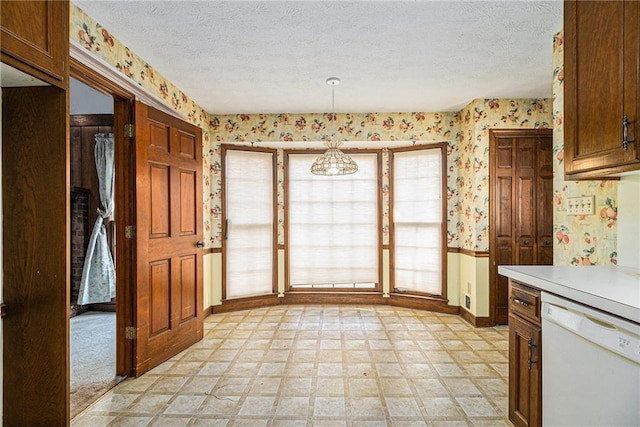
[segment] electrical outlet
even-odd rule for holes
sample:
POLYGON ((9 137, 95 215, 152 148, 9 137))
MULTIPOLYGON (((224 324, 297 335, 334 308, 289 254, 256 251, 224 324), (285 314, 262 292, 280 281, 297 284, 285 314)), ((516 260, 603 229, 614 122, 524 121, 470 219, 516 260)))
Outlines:
POLYGON ((470 296, 466 295, 465 296, 465 307, 468 309, 470 309, 471 301, 470 296))
POLYGON ((595 196, 585 196, 583 197, 573 197, 567 198, 567 215, 591 215, 595 214, 595 196))

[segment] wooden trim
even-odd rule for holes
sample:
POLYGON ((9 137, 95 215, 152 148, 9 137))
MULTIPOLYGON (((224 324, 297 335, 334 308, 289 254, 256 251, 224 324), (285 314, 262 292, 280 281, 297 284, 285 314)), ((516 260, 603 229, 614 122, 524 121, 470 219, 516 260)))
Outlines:
POLYGON ((487 327, 494 326, 495 324, 491 317, 477 317, 465 308, 460 306, 459 311, 459 316, 463 318, 468 323, 475 327, 487 327))
MULTIPOLYGON (((441 261, 442 277, 440 290, 442 299, 447 301, 447 253, 446 249, 447 235, 447 201, 446 197, 447 191, 447 142, 437 142, 439 143, 415 145, 407 147, 401 147, 389 149, 389 203, 390 208, 389 217, 389 245, 390 249, 389 258, 389 287, 392 295, 395 288, 395 231, 393 213, 394 192, 393 189, 393 168, 394 154, 398 152, 418 151, 430 149, 440 149, 441 153, 441 184, 442 204, 441 208, 442 212, 441 235, 441 261)), ((412 295, 418 297, 423 297, 432 298, 421 293, 408 290, 406 294, 394 294, 403 296, 412 295)))
POLYGON ((386 304, 386 299, 384 299, 381 292, 364 292, 360 293, 340 292, 331 292, 317 293, 292 291, 285 293, 282 303, 285 304, 367 304, 382 305, 386 304))
POLYGON ((445 299, 407 294, 389 293, 388 304, 393 306, 437 312, 457 315, 459 311, 459 307, 457 306, 448 305, 448 301, 445 299))
POLYGON ((203 319, 204 319, 210 315, 213 314, 213 307, 215 306, 210 306, 205 308, 204 307, 203 314, 203 319))
POLYGON ((110 78, 86 64, 79 59, 77 59, 72 56, 70 59, 70 71, 71 77, 87 85, 100 92, 109 96, 132 100, 135 98, 134 94, 125 89, 116 83, 110 78))
POLYGON ((203 250, 203 254, 205 255, 217 253, 222 253, 222 248, 207 248, 203 250))
POLYGON ((133 187, 135 183, 134 156, 129 138, 124 136, 124 125, 132 122, 132 101, 135 97, 132 93, 112 81, 109 77, 102 74, 103 70, 97 71, 74 58, 70 58, 70 76, 82 82, 92 88, 114 98, 114 114, 111 115, 115 142, 115 164, 116 176, 114 189, 116 230, 116 238, 119 243, 116 247, 116 291, 119 296, 116 301, 116 374, 124 376, 132 376, 134 372, 134 358, 133 341, 126 339, 126 327, 134 325, 134 306, 135 302, 133 276, 136 262, 135 253, 135 242, 125 237, 124 232, 125 226, 135 224, 134 212, 135 198, 133 187))
POLYGON ((7 313, 6 312, 6 304, 2 303, 1 305, 0 303, 0 318, 4 318, 5 317, 7 313))
POLYGON ((278 250, 285 250, 285 245, 283 244, 278 244, 277 247, 278 250))
POLYGON ((73 77, 91 86, 104 93, 128 99, 135 99, 160 111, 187 122, 188 118, 178 111, 167 105, 154 94, 129 78, 109 64, 99 58, 72 39, 69 46, 70 62, 73 77))
POLYGON ((73 115, 70 115, 70 127, 87 126, 100 126, 111 127, 113 126, 114 116, 113 114, 77 114, 73 115))
POLYGON ((221 305, 211 306, 213 314, 258 308, 262 307, 278 305, 280 304, 279 298, 277 294, 269 294, 267 295, 255 296, 249 297, 226 300, 223 300, 221 305))
POLYGON ((490 252, 488 251, 476 251, 462 248, 448 247, 447 250, 448 253, 460 253, 468 256, 481 258, 488 257, 489 257, 490 252))
POLYGON ((227 247, 226 243, 227 229, 226 225, 228 209, 227 208, 226 185, 226 156, 228 151, 240 151, 270 153, 272 156, 272 179, 273 183, 272 192, 272 206, 273 212, 272 237, 273 243, 272 266, 272 292, 277 295, 278 289, 278 246, 277 241, 278 225, 277 174, 277 149, 261 147, 250 147, 231 144, 221 144, 221 163, 222 167, 221 180, 221 194, 222 226, 223 240, 221 254, 222 252, 222 299, 224 302, 227 298, 227 271, 226 267, 227 261, 227 247))

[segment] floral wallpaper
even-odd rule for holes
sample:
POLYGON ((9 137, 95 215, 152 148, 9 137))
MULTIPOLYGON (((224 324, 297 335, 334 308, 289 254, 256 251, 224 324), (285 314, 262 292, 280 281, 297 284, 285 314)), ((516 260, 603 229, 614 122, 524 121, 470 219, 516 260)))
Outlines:
POLYGON ((460 201, 455 207, 458 218, 453 231, 459 241, 459 247, 475 251, 488 251, 489 247, 488 221, 489 207, 489 130, 493 128, 550 128, 552 124, 552 107, 550 99, 475 99, 460 112, 461 127, 457 140, 459 154, 449 160, 459 172, 456 183, 460 201))
POLYGON ((204 218, 204 238, 209 247, 213 246, 214 238, 214 230, 209 213, 214 207, 213 202, 216 191, 211 188, 212 178, 207 175, 212 159, 209 148, 211 140, 207 125, 210 121, 209 114, 170 82, 157 72, 154 68, 124 45, 104 28, 71 2, 70 9, 70 39, 78 43, 98 57, 110 64, 130 79, 151 92, 182 115, 189 122, 203 129, 203 169, 204 181, 203 186, 204 218))
MULTIPOLYGON (((343 140, 362 141, 361 147, 366 148, 369 141, 406 141, 408 146, 414 141, 418 144, 446 141, 448 145, 448 157, 452 156, 456 149, 455 138, 458 132, 459 122, 459 113, 415 113, 388 113, 334 114, 330 113, 300 114, 285 113, 281 114, 259 114, 253 115, 243 114, 218 116, 212 115, 209 126, 214 142, 211 149, 216 160, 212 165, 211 175, 215 182, 220 182, 220 143, 253 142, 257 146, 265 142, 281 142, 322 141, 327 139, 334 130, 334 119, 336 132, 343 140)), ((389 154, 384 149, 382 154, 383 168, 382 187, 383 195, 383 245, 389 244, 389 154)), ((284 187, 283 152, 281 148, 278 152, 278 244, 284 244, 284 187)), ((455 180, 457 175, 455 168, 449 167, 448 187, 454 190, 448 192, 450 215, 449 224, 456 224, 450 219, 455 216, 454 206, 456 202, 455 180)), ((449 246, 457 244, 455 232, 450 231, 449 246)), ((216 208, 212 213, 214 220, 219 220, 220 209, 216 208)), ((218 233, 215 239, 217 244, 220 237, 218 233)), ((318 147, 318 144, 309 144, 310 147, 318 147)))
MULTIPOLYGON (((338 134, 346 140, 363 142, 365 148, 367 141, 402 141, 422 143, 446 141, 447 145, 448 246, 480 251, 488 251, 488 177, 489 153, 488 132, 490 128, 551 127, 551 102, 547 99, 475 99, 460 112, 431 112, 335 114, 328 113, 306 114, 262 114, 214 115, 206 112, 146 62, 117 40, 109 31, 72 4, 70 37, 179 112, 189 121, 203 129, 204 211, 204 236, 209 247, 220 247, 222 243, 221 225, 221 170, 220 147, 222 142, 253 142, 322 141, 333 131, 334 118, 338 134)), ((383 150, 383 244, 388 244, 389 218, 389 155, 383 150)), ((283 212, 283 156, 281 148, 278 153, 279 245, 284 243, 283 212)), ((611 209, 615 209, 615 202, 611 198, 611 209)))
POLYGON ((564 35, 562 31, 553 38, 553 98, 554 182, 554 265, 598 265, 617 264, 617 181, 564 181, 564 134, 563 129, 564 105, 563 101, 564 65, 564 35), (595 196, 596 209, 594 215, 583 215, 579 216, 567 214, 567 197, 595 196))

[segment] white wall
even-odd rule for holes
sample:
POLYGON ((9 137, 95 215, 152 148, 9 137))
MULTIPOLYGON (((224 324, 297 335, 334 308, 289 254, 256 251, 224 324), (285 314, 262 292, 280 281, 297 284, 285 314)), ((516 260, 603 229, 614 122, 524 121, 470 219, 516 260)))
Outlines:
POLYGON ((69 91, 70 101, 70 114, 113 114, 114 110, 114 102, 112 97, 99 92, 77 80, 71 78, 69 91))
POLYGON ((640 270, 640 174, 625 176, 618 182, 618 230, 617 243, 618 265, 639 268, 640 270))

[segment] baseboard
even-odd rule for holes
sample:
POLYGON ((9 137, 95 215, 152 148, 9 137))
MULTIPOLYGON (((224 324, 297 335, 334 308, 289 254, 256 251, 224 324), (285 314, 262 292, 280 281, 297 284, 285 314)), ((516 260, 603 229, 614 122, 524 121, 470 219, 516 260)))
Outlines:
POLYGON ((219 313, 243 310, 278 305, 280 302, 277 294, 271 294, 265 295, 251 297, 234 299, 230 300, 224 300, 221 305, 212 306, 212 313, 219 313))
POLYGON ((387 304, 381 293, 357 292, 350 293, 344 292, 286 292, 281 300, 281 304, 372 304, 376 305, 383 304, 387 304))
POLYGON ((203 310, 203 318, 205 318, 212 314, 213 314, 213 306, 209 306, 203 310))
POLYGON ((436 312, 457 315, 459 312, 459 307, 449 305, 446 299, 437 298, 395 293, 390 293, 388 300, 388 304, 391 305, 406 308, 416 309, 436 312))
POLYGON ((473 314, 465 308, 460 307, 459 314, 463 319, 475 327, 487 327, 494 326, 493 322, 492 322, 490 317, 478 317, 473 314))

